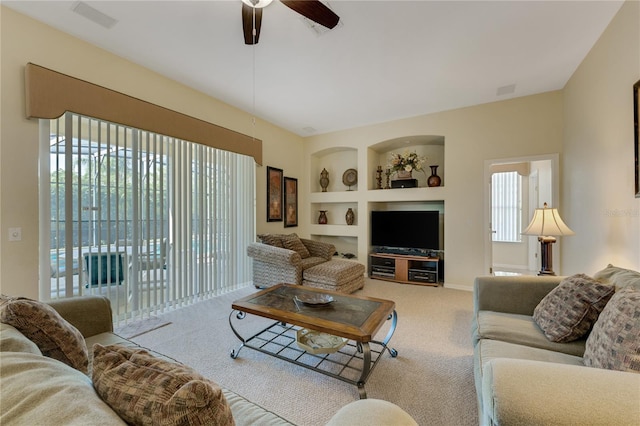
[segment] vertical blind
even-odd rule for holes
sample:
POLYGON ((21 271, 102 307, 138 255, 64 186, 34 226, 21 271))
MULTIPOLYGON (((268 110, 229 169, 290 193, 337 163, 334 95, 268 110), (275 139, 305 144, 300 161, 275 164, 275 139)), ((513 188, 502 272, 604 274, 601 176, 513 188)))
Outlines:
POLYGON ((142 317, 223 293, 250 284, 251 271, 245 248, 255 235, 255 163, 250 157, 71 113, 55 120, 42 120, 41 179, 41 294, 43 298, 60 298, 86 294, 101 294, 110 298, 116 322, 120 322, 142 317))
POLYGON ((522 229, 522 178, 516 171, 511 172, 504 172, 494 173, 491 178, 492 192, 492 217, 493 241, 500 242, 520 242, 522 229))

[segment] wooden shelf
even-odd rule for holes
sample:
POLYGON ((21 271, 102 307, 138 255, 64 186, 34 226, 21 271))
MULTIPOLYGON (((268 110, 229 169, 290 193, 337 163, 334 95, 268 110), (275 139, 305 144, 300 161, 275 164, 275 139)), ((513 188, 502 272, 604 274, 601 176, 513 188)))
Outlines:
POLYGON ((369 255, 369 277, 371 278, 396 282, 406 284, 433 286, 439 286, 439 267, 440 259, 425 256, 392 254, 384 253, 373 253, 369 255))

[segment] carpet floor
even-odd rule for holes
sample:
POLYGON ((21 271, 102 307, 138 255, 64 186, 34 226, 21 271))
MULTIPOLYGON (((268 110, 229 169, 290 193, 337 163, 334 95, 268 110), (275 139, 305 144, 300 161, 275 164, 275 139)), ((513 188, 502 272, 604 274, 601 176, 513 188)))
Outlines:
MULTIPOLYGON (((394 359, 386 351, 365 385, 368 397, 390 401, 402 407, 421 425, 441 425, 462 426, 479 424, 473 376, 472 345, 470 335, 472 316, 472 292, 436 287, 416 286, 366 279, 365 288, 354 294, 394 300, 399 323, 389 345, 399 352, 394 359)), ((162 321, 169 324, 133 338, 136 343, 174 358, 192 367, 206 377, 298 425, 324 425, 339 408, 359 398, 357 387, 244 347, 235 361, 229 356, 231 349, 238 348, 240 342, 230 329, 228 321, 232 301, 257 291, 249 287, 158 316, 162 321)), ((241 323, 244 336, 265 326, 263 319, 248 315, 241 323)), ((388 329, 387 323, 375 337, 382 341, 388 329)))

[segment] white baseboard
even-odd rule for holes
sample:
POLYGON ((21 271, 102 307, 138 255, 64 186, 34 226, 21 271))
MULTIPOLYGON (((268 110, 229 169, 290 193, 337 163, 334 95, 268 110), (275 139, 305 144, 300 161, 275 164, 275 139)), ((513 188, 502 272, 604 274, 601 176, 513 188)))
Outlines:
POLYGON ((494 265, 493 263, 493 269, 496 270, 496 269, 500 270, 501 268, 506 269, 524 270, 528 270, 528 265, 523 265, 503 264, 499 264, 495 263, 494 265))
POLYGON ((450 284, 444 283, 443 286, 444 288, 451 289, 467 291, 473 292, 473 285, 470 286, 457 284, 450 284))

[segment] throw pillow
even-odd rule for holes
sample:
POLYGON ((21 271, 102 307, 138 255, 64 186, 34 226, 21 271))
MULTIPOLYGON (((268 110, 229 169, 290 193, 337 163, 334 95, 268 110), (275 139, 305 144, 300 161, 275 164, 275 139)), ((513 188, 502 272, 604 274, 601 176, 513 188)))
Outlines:
POLYGON ((88 352, 85 340, 80 331, 60 316, 58 312, 50 306, 44 303, 26 298, 0 295, 0 322, 11 325, 39 347, 42 354, 62 362, 86 374, 88 373, 88 352))
POLYGON ((310 257, 310 253, 306 247, 299 238, 297 234, 293 233, 288 235, 283 236, 282 241, 284 248, 295 251, 299 254, 302 259, 310 257))
POLYGON ((583 360, 586 366, 606 369, 636 372, 640 373, 640 291, 630 288, 625 288, 616 293, 611 299, 601 314, 587 340, 583 360))
POLYGON ((260 239, 262 243, 281 248, 283 248, 282 239, 281 235, 273 234, 262 234, 258 235, 259 240, 260 239))
POLYGON ((616 291, 626 287, 633 287, 637 290, 640 290, 640 272, 628 269, 617 267, 611 264, 609 264, 606 268, 594 274, 594 279, 606 284, 615 286, 616 291))
POLYGON ((117 345, 103 346, 95 343, 94 352, 92 377, 95 389, 102 399, 128 423, 136 425, 234 425, 231 410, 220 387, 197 373, 191 368, 154 357, 146 351, 117 345))
POLYGON ((614 292, 614 287, 602 284, 584 274, 576 274, 562 280, 559 285, 546 295, 537 306, 534 311, 533 319, 543 331, 546 337, 553 342, 568 342, 578 339, 588 333, 614 292))

